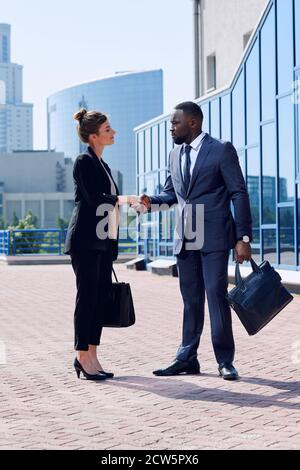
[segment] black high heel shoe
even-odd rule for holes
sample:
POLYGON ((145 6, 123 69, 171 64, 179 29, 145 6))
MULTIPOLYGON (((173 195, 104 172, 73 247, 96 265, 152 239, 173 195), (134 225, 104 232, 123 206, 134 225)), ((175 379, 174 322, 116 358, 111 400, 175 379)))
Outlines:
POLYGON ((106 376, 102 374, 103 375, 96 373, 98 374, 89 374, 85 371, 80 363, 76 357, 74 361, 74 367, 78 378, 79 380, 81 371, 87 380, 92 380, 96 381, 100 380, 104 380, 107 378, 106 376))
POLYGON ((114 377, 114 373, 110 372, 107 372, 103 370, 102 371, 98 371, 99 373, 103 375, 107 378, 112 378, 114 377))

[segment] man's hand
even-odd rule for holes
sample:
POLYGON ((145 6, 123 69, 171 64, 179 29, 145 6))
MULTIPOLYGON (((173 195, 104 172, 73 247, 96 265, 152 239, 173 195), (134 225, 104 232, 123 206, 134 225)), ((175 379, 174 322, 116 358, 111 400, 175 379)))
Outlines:
POLYGON ((235 259, 238 263, 242 264, 245 261, 250 261, 252 254, 251 247, 250 243, 246 243, 242 241, 238 241, 235 247, 235 259))

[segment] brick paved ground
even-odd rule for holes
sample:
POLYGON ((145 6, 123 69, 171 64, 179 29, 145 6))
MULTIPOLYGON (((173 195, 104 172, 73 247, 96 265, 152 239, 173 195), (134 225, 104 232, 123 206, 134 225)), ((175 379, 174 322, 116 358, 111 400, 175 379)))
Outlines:
POLYGON ((237 348, 236 365, 242 377, 239 382, 226 382, 218 377, 210 341, 209 322, 206 322, 200 353, 202 376, 159 378, 152 375, 152 369, 166 365, 172 360, 180 339, 182 308, 177 279, 169 277, 158 277, 149 273, 126 271, 124 266, 118 266, 119 278, 131 282, 136 306, 137 324, 126 330, 107 329, 104 334, 102 347, 104 367, 115 371, 116 379, 99 383, 77 380, 72 365, 74 354, 72 347, 72 319, 75 290, 73 273, 70 266, 34 266, 14 267, 0 266, 1 303, 0 320, 0 349, 6 348, 7 362, 1 365, 0 406, 0 449, 209 449, 280 449, 300 449, 300 296, 263 331, 255 337, 249 338, 234 316, 234 328, 237 348))

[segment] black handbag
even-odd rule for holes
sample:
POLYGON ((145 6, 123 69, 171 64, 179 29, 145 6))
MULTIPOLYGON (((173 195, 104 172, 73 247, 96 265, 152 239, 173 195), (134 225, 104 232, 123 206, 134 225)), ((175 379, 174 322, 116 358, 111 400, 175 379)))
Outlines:
POLYGON ((105 327, 113 327, 117 328, 128 327, 135 323, 135 314, 133 302, 130 285, 127 283, 121 282, 119 283, 114 269, 112 269, 116 282, 111 284, 111 288, 108 294, 108 300, 106 308, 104 310, 101 325, 105 327))
POLYGON ((242 280, 239 263, 236 263, 235 274, 235 282, 236 286, 228 293, 228 300, 230 305, 235 311, 249 335, 254 335, 270 322, 287 304, 293 300, 293 296, 288 291, 281 283, 281 277, 270 264, 267 260, 258 266, 253 259, 250 260, 253 272, 242 280))

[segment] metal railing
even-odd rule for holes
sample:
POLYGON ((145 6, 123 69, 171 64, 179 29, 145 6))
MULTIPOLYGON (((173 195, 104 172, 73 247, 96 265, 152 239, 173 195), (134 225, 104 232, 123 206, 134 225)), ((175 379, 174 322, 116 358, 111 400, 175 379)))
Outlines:
MULTIPOLYGON (((22 230, 0 230, 0 255, 10 255, 14 256, 25 255, 64 255, 64 245, 67 232, 67 229, 24 229, 22 230)), ((125 227, 120 228, 119 253, 121 254, 136 255, 137 251, 137 245, 134 240, 127 238, 127 228, 125 227)))
POLYGON ((8 255, 10 252, 10 231, 6 230, 0 230, 0 255, 8 255))

